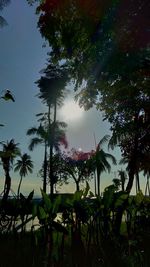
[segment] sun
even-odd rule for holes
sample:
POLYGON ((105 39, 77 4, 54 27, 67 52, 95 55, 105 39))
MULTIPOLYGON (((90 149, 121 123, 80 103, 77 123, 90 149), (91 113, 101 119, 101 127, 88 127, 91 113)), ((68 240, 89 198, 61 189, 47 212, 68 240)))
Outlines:
POLYGON ((79 105, 72 100, 68 101, 67 101, 62 108, 61 107, 60 113, 63 119, 67 121, 77 120, 81 118, 82 118, 84 112, 83 108, 80 108, 79 105))

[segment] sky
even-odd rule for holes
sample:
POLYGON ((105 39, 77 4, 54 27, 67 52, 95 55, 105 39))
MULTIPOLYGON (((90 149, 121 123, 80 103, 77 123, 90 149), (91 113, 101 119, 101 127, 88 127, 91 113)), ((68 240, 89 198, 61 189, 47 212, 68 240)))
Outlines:
MULTIPOLYGON (((35 6, 32 7, 27 4, 25 0, 15 0, 7 7, 3 11, 1 15, 7 20, 8 24, 9 25, 0 29, 0 95, 2 95, 6 89, 10 89, 15 98, 15 102, 7 102, 0 99, 0 123, 5 124, 5 126, 0 128, 0 140, 5 141, 13 139, 18 143, 22 153, 26 153, 30 154, 34 163, 34 169, 33 173, 24 178, 21 191, 26 195, 33 189, 35 189, 35 195, 39 195, 40 190, 39 189, 42 185, 41 178, 37 175, 42 163, 44 150, 42 146, 37 148, 31 153, 28 148, 30 138, 26 134, 27 129, 37 125, 35 114, 45 112, 45 107, 36 96, 38 92, 38 89, 35 83, 40 77, 39 71, 46 66, 47 54, 50 48, 43 46, 45 41, 41 36, 37 28, 37 22, 38 18, 35 14, 35 6)), ((102 122, 102 115, 93 107, 90 111, 82 111, 79 117, 75 119, 67 118, 62 108, 59 112, 59 118, 66 121, 68 123, 67 132, 67 136, 69 144, 69 150, 73 147, 87 152, 95 148, 95 144, 94 135, 97 142, 106 134, 111 134, 110 130, 110 126, 106 121, 102 122)), ((102 174, 102 190, 109 184, 111 184, 112 180, 117 174, 117 170, 122 168, 118 165, 117 168, 113 166, 110 174, 102 174)), ((12 185, 12 190, 16 193, 19 180, 19 175, 15 173, 11 169, 12 185)), ((67 186, 58 189, 63 192, 75 192, 75 185, 71 183, 67 186)), ((3 190, 4 180, 4 175, 2 166, 0 166, 0 194, 3 190)), ((70 92, 65 101, 64 107, 72 101, 73 95, 72 88, 70 85, 70 92)), ((113 151, 110 151, 119 161, 120 157, 120 152, 118 148, 113 151)), ((90 185, 93 191, 93 181, 90 185)))

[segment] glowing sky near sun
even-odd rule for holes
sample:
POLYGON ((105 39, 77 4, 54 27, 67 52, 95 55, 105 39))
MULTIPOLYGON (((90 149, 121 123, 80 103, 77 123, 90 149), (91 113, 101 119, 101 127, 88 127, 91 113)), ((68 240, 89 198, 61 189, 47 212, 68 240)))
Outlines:
POLYGON ((84 117, 84 112, 83 108, 80 108, 78 104, 79 103, 74 102, 74 100, 67 100, 69 101, 65 102, 64 106, 61 108, 60 113, 63 119, 68 122, 71 121, 75 121, 79 120, 84 117))

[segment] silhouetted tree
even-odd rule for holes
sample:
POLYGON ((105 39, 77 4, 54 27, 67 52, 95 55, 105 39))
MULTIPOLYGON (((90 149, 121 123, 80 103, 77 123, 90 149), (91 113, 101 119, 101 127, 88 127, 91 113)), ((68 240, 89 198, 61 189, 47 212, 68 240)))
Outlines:
POLYGON ((80 189, 80 184, 93 178, 93 169, 91 165, 92 164, 89 164, 90 157, 92 156, 93 151, 87 152, 79 151, 73 148, 70 151, 58 154, 57 156, 56 154, 55 172, 58 179, 61 183, 66 182, 64 183, 68 182, 68 179, 73 179, 73 180, 75 183, 76 187, 76 191, 79 191, 80 189))
POLYGON ((125 191, 125 182, 127 178, 126 172, 122 170, 119 170, 118 172, 119 178, 121 185, 122 192, 123 191, 125 191))
POLYGON ((90 160, 93 167, 96 171, 97 177, 97 193, 99 197, 100 195, 100 179, 102 172, 108 171, 109 173, 111 169, 111 166, 109 160, 113 161, 111 162, 116 165, 116 160, 114 156, 109 153, 107 153, 102 149, 102 145, 108 141, 109 136, 107 135, 105 135, 99 142, 96 149, 95 154, 94 152, 90 160))
POLYGON ((11 181, 10 172, 11 166, 13 163, 14 158, 19 155, 20 155, 20 151, 17 144, 14 141, 14 139, 11 139, 8 143, 8 141, 5 143, 1 143, 2 147, 3 145, 3 149, 4 150, 0 151, 0 155, 3 167, 5 174, 5 178, 4 191, 3 198, 4 204, 7 201, 8 197, 11 187, 11 181))
POLYGON ((31 159, 30 155, 29 155, 26 153, 22 154, 24 155, 20 155, 20 159, 18 159, 16 164, 15 165, 14 171, 16 172, 19 171, 20 177, 20 181, 18 186, 18 190, 17 194, 19 198, 20 189, 23 177, 26 177, 24 176, 28 175, 28 171, 30 173, 32 173, 33 169, 33 161, 31 159))
POLYGON ((52 167, 53 162, 52 160, 53 156, 53 152, 55 136, 56 127, 57 115, 57 107, 61 105, 64 98, 65 91, 65 87, 68 81, 68 77, 67 72, 64 66, 60 66, 57 64, 53 64, 50 62, 47 67, 47 68, 42 71, 45 74, 35 83, 37 83, 40 90, 40 92, 38 95, 41 100, 48 106, 48 123, 50 138, 50 153, 49 151, 50 157, 50 178, 49 176, 50 184, 50 190, 52 197, 53 195, 54 188, 53 177, 53 165, 52 167), (52 111, 52 107, 53 109, 53 120, 51 115, 52 111))
MULTIPOLYGON (((44 144, 44 151, 43 170, 43 191, 46 192, 47 179, 48 171, 48 166, 49 158, 47 149, 50 147, 51 143, 51 129, 49 129, 49 126, 45 124, 45 125, 40 124, 39 128, 33 127, 29 129, 28 128, 27 135, 31 136, 34 135, 36 136, 30 140, 29 148, 31 151, 38 145, 44 144)), ((66 124, 62 122, 56 122, 56 126, 54 140, 54 147, 56 151, 60 151, 59 150, 60 145, 67 147, 67 142, 66 138, 65 131, 66 124)))

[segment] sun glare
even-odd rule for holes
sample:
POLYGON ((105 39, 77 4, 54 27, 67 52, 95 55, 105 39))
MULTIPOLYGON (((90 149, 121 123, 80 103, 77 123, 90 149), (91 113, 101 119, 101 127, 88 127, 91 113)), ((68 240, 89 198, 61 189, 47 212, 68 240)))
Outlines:
POLYGON ((79 105, 72 100, 71 100, 67 102, 66 102, 62 108, 60 112, 60 113, 64 120, 69 121, 73 120, 77 120, 81 118, 83 115, 83 109, 79 107, 79 105))

